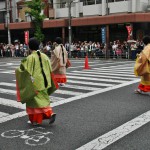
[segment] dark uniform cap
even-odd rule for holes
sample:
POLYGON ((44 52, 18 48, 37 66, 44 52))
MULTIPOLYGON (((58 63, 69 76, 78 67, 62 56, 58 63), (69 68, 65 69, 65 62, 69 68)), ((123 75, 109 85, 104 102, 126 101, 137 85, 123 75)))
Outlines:
POLYGON ((30 38, 29 41, 29 48, 32 50, 38 50, 39 48, 40 43, 39 42, 36 38, 32 37, 34 38, 30 38))
POLYGON ((55 42, 58 44, 62 44, 62 38, 58 37, 56 37, 55 42))

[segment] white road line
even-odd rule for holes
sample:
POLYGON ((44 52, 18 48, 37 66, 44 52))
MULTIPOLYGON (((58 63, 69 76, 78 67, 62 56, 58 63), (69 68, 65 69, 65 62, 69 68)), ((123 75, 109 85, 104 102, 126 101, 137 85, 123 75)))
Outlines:
POLYGON ((0 82, 0 85, 7 86, 16 87, 16 84, 12 83, 2 82, 0 82))
POLYGON ((5 117, 9 115, 8 113, 0 112, 0 118, 5 117))
MULTIPOLYGON (((105 88, 106 89, 102 89, 95 91, 91 92, 76 96, 60 101, 52 103, 51 102, 51 107, 54 107, 67 103, 77 100, 91 96, 102 93, 115 89, 122 88, 120 87, 128 86, 128 85, 136 83, 140 81, 140 79, 136 80, 133 80, 135 81, 128 82, 121 84, 111 87, 105 88)), ((25 116, 26 115, 26 111, 22 111, 24 112, 16 113, 17 114, 10 115, 7 117, 0 118, 0 123, 6 122, 13 119, 25 116)))
MULTIPOLYGON (((95 67, 95 66, 103 66, 103 65, 118 64, 119 63, 119 64, 130 65, 125 63, 133 63, 134 64, 132 61, 126 61, 126 62, 116 62, 114 63, 113 61, 109 63, 94 64, 94 65, 90 65, 91 68, 93 66, 95 67)), ((70 68, 84 68, 84 64, 83 64, 83 66, 71 67, 70 68)), ((120 65, 121 67, 122 65, 120 65)), ((83 62, 84 63, 84 62, 83 62)), ((132 64, 131 65, 132 65, 132 64)), ((119 65, 118 65, 119 66, 119 65)), ((107 67, 106 68, 107 68, 107 67)))
POLYGON ((101 81, 109 82, 118 83, 124 83, 127 81, 119 80, 105 79, 95 78, 83 77, 71 76, 67 76, 67 78, 72 79, 81 79, 91 81, 98 81, 96 82, 101 81))
POLYGON ((125 66, 131 67, 132 64, 132 68, 133 66, 134 68, 134 63, 129 64, 125 64, 121 65, 110 66, 106 67, 108 66, 102 67, 100 68, 119 68, 120 67, 121 68, 125 66))
POLYGON ((27 115, 26 112, 27 111, 21 111, 23 112, 16 113, 12 115, 8 115, 10 116, 0 118, 0 123, 6 122, 10 120, 22 117, 27 115))
MULTIPOLYGON (((123 71, 111 70, 95 70, 97 71, 93 70, 91 71, 95 72, 93 71, 97 72, 108 73, 114 73, 125 74, 126 73, 130 75, 134 75, 135 76, 133 71, 131 72, 127 71, 123 71)), ((89 71, 91 70, 86 70, 89 71)))
POLYGON ((82 73, 67 73, 67 75, 74 75, 81 76, 94 77, 103 78, 116 79, 130 80, 138 79, 136 77, 130 78, 132 77, 128 78, 130 77, 126 78, 125 77, 121 77, 117 76, 119 77, 115 76, 104 76, 100 75, 88 74, 90 73, 79 71, 82 73))
POLYGON ((58 97, 54 96, 49 96, 51 101, 53 102, 63 100, 65 100, 65 98, 58 97))
POLYGON ((7 67, 10 68, 15 69, 19 67, 19 65, 17 66, 11 66, 7 67))
POLYGON ((131 74, 135 74, 133 72, 134 69, 130 70, 123 70, 111 69, 112 70, 108 69, 94 69, 94 68, 92 69, 97 71, 104 72, 122 72, 131 74))
MULTIPOLYGON (((70 81, 71 84, 71 81, 72 80, 70 80, 68 80, 66 85, 65 86, 65 87, 73 89, 77 89, 86 90, 92 91, 102 89, 100 88, 85 86, 81 86, 70 84, 69 85, 69 81, 70 81)), ((0 82, 0 85, 4 85, 16 87, 16 84, 12 83, 2 82, 0 82)), ((101 83, 99 84, 95 84, 100 86, 112 86, 115 84, 103 84, 101 85, 101 83)), ((72 83, 80 83, 83 84, 81 82, 72 82, 72 83)), ((92 82, 90 83, 94 85, 94 83, 92 82)), ((88 83, 87 85, 89 85, 88 83)))
MULTIPOLYGON (((83 81, 76 81, 78 80, 74 81, 76 80, 71 80, 67 79, 67 83, 74 83, 86 85, 90 85, 101 86, 109 86, 107 87, 112 86, 117 85, 115 84, 100 83, 91 82, 83 81)), ((15 82, 17 80, 12 80, 15 82)))
MULTIPOLYGON (((94 74, 99 74, 106 75, 107 77, 108 73, 108 72, 103 73, 105 72, 98 72, 100 71, 95 72, 94 70, 87 70, 82 72, 86 72, 94 74)), ((122 74, 115 72, 117 73, 109 73, 109 75, 120 76, 134 77, 136 76, 134 75, 126 74, 122 74)), ((77 71, 71 71, 74 72, 79 72, 77 71)))
POLYGON ((105 148, 115 142, 132 132, 136 130, 144 125, 149 122, 150 122, 150 111, 149 111, 145 113, 144 113, 141 115, 131 120, 124 124, 109 132, 99 137, 92 141, 77 149, 75 150, 101 150, 105 148))
POLYGON ((101 89, 102 88, 98 88, 86 86, 81 86, 70 84, 67 83, 64 87, 66 87, 70 89, 75 89, 88 90, 92 91, 101 89))
POLYGON ((18 67, 18 64, 0 64, 0 68, 2 66, 6 66, 17 65, 18 67))
POLYGON ((9 70, 11 71, 0 71, 0 73, 13 74, 15 74, 15 71, 13 70, 9 70))
MULTIPOLYGON (((73 95, 77 95, 84 94, 82 92, 78 92, 63 90, 56 90, 55 93, 60 94, 73 95)), ((16 95, 16 91, 14 90, 7 89, 1 88, 0 89, 0 93, 2 93, 16 95)), ((14 88, 15 84, 11 83, 7 83, 6 85, 3 81, 3 85, 1 82, 0 85, 11 86, 13 86, 14 88)))
POLYGON ((17 108, 21 109, 25 109, 25 104, 23 104, 19 102, 12 100, 4 98, 0 98, 0 104, 3 105, 17 108))
POLYGON ((122 66, 122 68, 117 68, 119 67, 115 68, 102 68, 104 67, 98 68, 93 68, 91 69, 102 70, 126 70, 130 71, 131 68, 133 70, 134 67, 126 67, 122 66))
POLYGON ((92 68, 92 70, 104 71, 108 71, 113 72, 111 71, 116 72, 124 72, 133 73, 133 69, 134 71, 133 67, 131 70, 127 69, 98 69, 92 68))
POLYGON ((15 95, 16 95, 16 91, 14 90, 12 90, 0 88, 0 93, 10 94, 15 95))
MULTIPOLYGON (((85 61, 72 61, 71 59, 71 62, 76 63, 83 63, 85 61)), ((91 64, 94 63, 100 63, 98 61, 96 62, 87 62, 91 64)))
POLYGON ((88 81, 76 81, 78 80, 74 81, 76 80, 71 80, 67 79, 67 83, 74 83, 78 84, 82 85, 81 84, 86 85, 90 86, 89 85, 101 86, 105 86, 108 87, 106 86, 110 87, 108 86, 114 86, 116 84, 112 84, 100 83, 88 82, 90 81, 86 82, 88 81))
POLYGON ((73 95, 80 95, 85 93, 79 92, 70 91, 64 90, 56 90, 55 93, 60 94, 73 95))
POLYGON ((80 95, 73 97, 60 101, 56 103, 54 103, 53 102, 52 107, 59 106, 59 105, 67 103, 72 101, 79 100, 79 99, 88 97, 98 94, 113 90, 113 89, 117 89, 123 87, 128 86, 128 85, 136 83, 140 81, 140 79, 139 79, 132 81, 117 85, 113 86, 114 87, 109 87, 95 91, 94 91, 80 95))

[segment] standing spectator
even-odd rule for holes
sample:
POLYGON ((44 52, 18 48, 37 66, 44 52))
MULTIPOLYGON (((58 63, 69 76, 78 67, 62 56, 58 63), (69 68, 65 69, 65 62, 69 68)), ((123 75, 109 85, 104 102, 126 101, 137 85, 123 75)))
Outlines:
POLYGON ((1 43, 0 46, 0 54, 2 58, 4 55, 4 50, 3 43, 1 43))
POLYGON ((6 57, 11 57, 11 44, 7 44, 6 57))
POLYGON ((84 52, 85 52, 83 43, 81 43, 80 50, 81 58, 84 58, 84 52))
POLYGON ((64 84, 67 82, 66 73, 66 65, 68 57, 68 54, 65 48, 62 43, 62 39, 59 37, 58 36, 55 40, 56 44, 55 42, 55 47, 51 54, 51 56, 52 70, 54 74, 56 79, 60 86, 66 85, 64 84))
POLYGON ((24 57, 28 56, 28 47, 25 42, 23 45, 24 55, 24 57))
POLYGON ((65 43, 65 47, 68 52, 69 52, 69 42, 68 41, 65 43))
POLYGON ((5 58, 7 50, 7 46, 4 42, 3 47, 3 55, 5 58))
POLYGON ((12 43, 10 49, 11 47, 11 56, 14 57, 15 55, 15 47, 12 43))
POLYGON ((24 57, 24 51, 23 44, 20 44, 20 56, 23 57, 24 57))
POLYGON ((15 56, 18 57, 20 56, 20 46, 19 41, 16 40, 14 46, 15 44, 15 56))
POLYGON ((131 49, 131 58, 133 61, 136 57, 136 48, 137 50, 136 42, 132 42, 130 47, 131 49))

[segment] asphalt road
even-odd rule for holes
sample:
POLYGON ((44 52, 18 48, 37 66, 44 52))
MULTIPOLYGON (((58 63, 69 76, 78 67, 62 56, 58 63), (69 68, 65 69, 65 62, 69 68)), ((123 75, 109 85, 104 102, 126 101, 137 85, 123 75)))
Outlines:
POLYGON ((89 60, 90 70, 83 70, 84 64, 84 60, 72 60, 72 68, 68 69, 67 73, 68 79, 68 83, 66 87, 62 87, 58 93, 53 94, 52 106, 55 113, 57 113, 57 117, 56 122, 52 125, 48 125, 48 121, 44 121, 42 125, 38 126, 34 126, 27 124, 28 118, 25 114, 25 109, 16 102, 15 94, 12 94, 6 90, 15 90, 15 86, 6 86, 6 83, 14 83, 15 77, 13 73, 15 67, 17 67, 19 63, 19 59, 0 59, 0 127, 0 150, 35 150, 74 150, 78 149, 91 150, 99 150, 103 149, 108 150, 150 150, 150 144, 149 139, 150 135, 149 128, 150 125, 149 114, 143 119, 139 119, 142 125, 136 129, 132 129, 137 125, 137 122, 128 127, 128 131, 123 132, 124 129, 127 129, 127 125, 119 131, 115 130, 119 127, 149 110, 150 106, 150 99, 149 95, 142 95, 134 94, 134 90, 138 85, 138 79, 133 76, 133 68, 134 62, 130 61, 122 61, 89 60), (84 145, 99 137, 98 142, 87 147, 82 147, 84 145), (109 133, 114 130, 113 134, 110 136, 104 139, 103 135, 109 133), (105 148, 101 148, 102 140, 105 148), (88 90, 89 86, 92 90, 88 90), (15 107, 15 105, 19 105, 19 107, 15 107), (146 123, 143 122, 147 119, 146 123), (85 83, 91 83, 88 85, 85 83), (23 114, 21 118, 21 113, 23 114), (17 118, 17 114, 19 114, 17 118))

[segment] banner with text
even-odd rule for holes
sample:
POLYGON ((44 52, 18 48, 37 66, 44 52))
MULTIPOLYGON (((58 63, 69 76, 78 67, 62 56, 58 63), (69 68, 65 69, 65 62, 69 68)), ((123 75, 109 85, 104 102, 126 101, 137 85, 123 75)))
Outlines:
POLYGON ((126 26, 126 28, 128 32, 128 39, 126 40, 130 40, 132 36, 132 27, 130 26, 126 26))
POLYGON ((28 45, 29 39, 29 31, 26 31, 24 32, 25 36, 25 44, 28 45))

